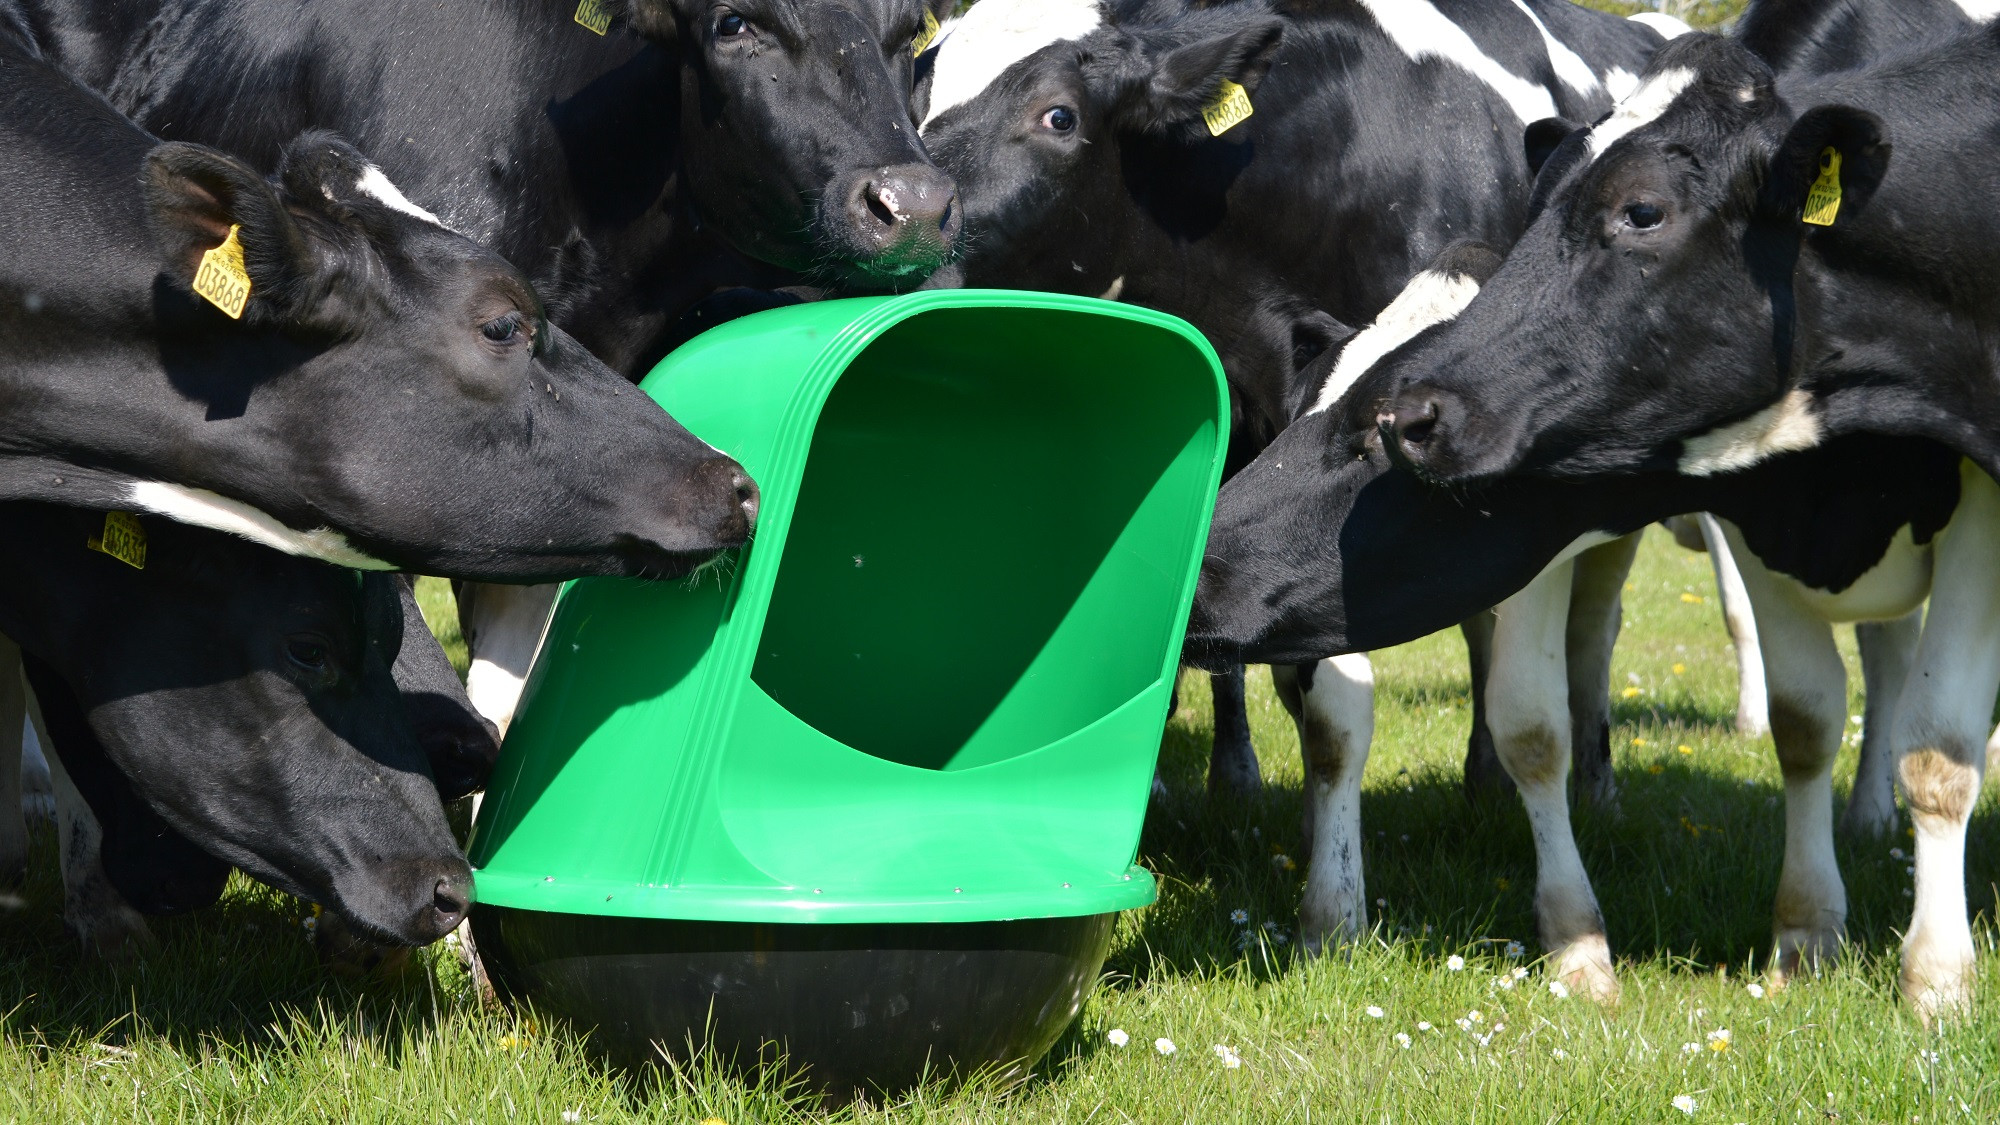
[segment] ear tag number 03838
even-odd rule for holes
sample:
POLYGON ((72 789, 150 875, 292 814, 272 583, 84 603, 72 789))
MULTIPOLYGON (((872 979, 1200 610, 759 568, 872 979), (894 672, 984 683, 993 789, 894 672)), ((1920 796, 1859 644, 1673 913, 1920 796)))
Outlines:
POLYGON ((194 291, 233 319, 241 318, 251 292, 251 281, 245 265, 243 249, 239 239, 240 225, 232 225, 225 240, 219 245, 205 252, 201 260, 192 286, 194 291))
POLYGON ((611 22, 612 14, 609 4, 604 0, 581 0, 574 14, 574 21, 600 36, 606 35, 611 22))
POLYGON ((102 533, 87 540, 88 548, 108 555, 137 569, 145 569, 148 546, 144 527, 133 514, 117 511, 106 512, 102 533))
POLYGON ((1820 174, 1809 190, 1802 215, 1803 222, 1828 227, 1834 223, 1842 199, 1840 179, 1841 155, 1835 148, 1829 147, 1822 152, 1820 174))
POLYGON ((922 27, 912 41, 911 53, 913 57, 919 56, 935 42, 942 29, 934 13, 926 7, 923 16, 922 27))
POLYGON ((1203 117, 1212 136, 1218 136, 1240 122, 1252 116, 1253 108, 1248 95, 1243 86, 1231 80, 1223 79, 1216 98, 1203 109, 1203 117))

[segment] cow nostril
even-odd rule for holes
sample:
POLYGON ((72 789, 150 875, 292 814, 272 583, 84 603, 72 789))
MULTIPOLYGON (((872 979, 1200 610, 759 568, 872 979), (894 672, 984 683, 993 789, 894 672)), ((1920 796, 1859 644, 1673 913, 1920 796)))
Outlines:
POLYGON ((1433 434, 1439 418, 1438 404, 1433 400, 1424 403, 1421 410, 1409 415, 1398 412, 1394 419, 1397 436, 1404 442, 1418 446, 1424 445, 1433 434))
POLYGON ((899 217, 889 201, 884 198, 885 192, 877 183, 870 181, 863 186, 862 200, 867 211, 883 226, 893 229, 899 224, 899 217))
POLYGON ((441 923, 449 922, 453 924, 467 910, 469 903, 460 880, 448 877, 438 880, 434 888, 433 906, 439 916, 441 923))
POLYGON ((754 524, 760 507, 760 492, 755 482, 745 474, 739 472, 734 479, 735 493, 739 507, 746 519, 754 524))

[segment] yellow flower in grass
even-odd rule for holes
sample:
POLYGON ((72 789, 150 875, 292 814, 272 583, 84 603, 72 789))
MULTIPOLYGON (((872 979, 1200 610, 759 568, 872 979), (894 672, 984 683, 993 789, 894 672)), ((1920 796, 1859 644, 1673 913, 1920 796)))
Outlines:
POLYGON ((1691 755, 1695 752, 1692 747, 1685 744, 1677 746, 1677 752, 1683 755, 1691 755))
POLYGON ((1636 737, 1631 740, 1631 745, 1635 747, 1643 747, 1649 744, 1646 739, 1636 737))
POLYGON ((1684 592, 1680 595, 1680 599, 1683 603, 1690 604, 1704 604, 1706 599, 1702 596, 1689 592, 1684 592))
POLYGON ((1629 686, 1621 690, 1621 698, 1630 699, 1640 697, 1643 693, 1643 689, 1637 686, 1629 686))
POLYGON ((1664 772, 1664 766, 1658 763, 1653 763, 1647 767, 1648 774, 1658 775, 1664 772))
POLYGON ((1729 1051, 1732 1045, 1732 1034, 1729 1028, 1721 1028, 1707 1033, 1706 1037, 1708 1049, 1713 1052, 1722 1053, 1729 1051))
POLYGON ((1678 676, 1685 674, 1686 670, 1686 666, 1684 663, 1676 662, 1671 667, 1672 674, 1678 676))

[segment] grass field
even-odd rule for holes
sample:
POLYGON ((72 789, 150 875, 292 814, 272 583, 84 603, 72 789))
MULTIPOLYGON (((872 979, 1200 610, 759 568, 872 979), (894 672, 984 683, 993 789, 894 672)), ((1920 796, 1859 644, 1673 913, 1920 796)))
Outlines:
MULTIPOLYGON (((1363 801, 1377 933, 1346 953, 1308 963, 1285 937, 1304 873, 1281 870, 1298 831, 1300 771, 1291 728, 1259 675, 1252 708, 1269 787, 1262 801, 1217 808, 1202 793, 1207 734, 1206 691, 1190 689, 1167 734, 1163 763, 1175 797, 1151 819, 1140 855, 1162 879, 1160 903, 1124 918, 1103 982, 1078 1023, 1023 1090, 931 1089, 889 1104, 839 1110, 835 1120, 1085 1122, 1682 1121, 1673 1099, 1692 1098, 1691 1121, 1923 1121, 2000 1120, 2000 1037, 1991 923, 2000 821, 1990 800, 1975 817, 1970 879, 1989 984, 1973 1019, 1926 1033, 1896 1000, 1894 948, 1907 908, 1906 837, 1842 848, 1852 907, 1852 954, 1820 978, 1756 997, 1781 839, 1778 776, 1767 746, 1731 734, 1733 672, 1705 560, 1652 533, 1632 580, 1616 670, 1615 733, 1623 815, 1580 815, 1581 844, 1607 916, 1625 992, 1615 1011, 1552 995, 1533 958, 1533 852, 1518 805, 1470 806, 1460 792, 1458 764, 1468 720, 1462 646, 1451 633, 1377 655, 1378 735, 1363 801)), ((304 936, 298 902, 240 883, 214 911, 158 925, 161 950, 134 967, 86 962, 60 930, 52 841, 43 838, 36 874, 16 907, 0 913, 0 1120, 77 1121, 786 1121, 815 1119, 812 1106, 690 1066, 643 1082, 598 1069, 554 1023, 482 1007, 447 949, 426 950, 399 980, 352 983, 323 977, 304 936)))

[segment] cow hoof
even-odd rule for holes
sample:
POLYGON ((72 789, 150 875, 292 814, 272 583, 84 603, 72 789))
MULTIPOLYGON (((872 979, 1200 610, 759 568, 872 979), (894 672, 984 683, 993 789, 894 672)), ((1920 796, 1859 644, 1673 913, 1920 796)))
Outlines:
POLYGON ((65 918, 64 926, 82 945, 89 955, 110 964, 128 964, 157 949, 158 943, 143 916, 127 908, 121 908, 81 923, 65 918))
POLYGON ((1776 935, 1772 976, 1775 986, 1780 988, 1793 977, 1802 973, 1815 974, 1821 966, 1831 963, 1841 950, 1843 932, 1838 926, 1820 929, 1780 928, 1776 935))
POLYGON ((1973 958, 1968 944, 1962 955, 1916 952, 1906 947, 1899 982, 1899 989, 1928 1029, 1941 1021, 1962 1017, 1970 1012, 1973 974, 1973 958))
POLYGON ((1262 780, 1253 758, 1246 769, 1239 763, 1212 765, 1208 778, 1208 790, 1211 796, 1241 799, 1253 797, 1262 792, 1262 780))
POLYGON ((1575 940, 1556 953, 1553 959, 1552 971, 1556 979, 1565 985, 1572 995, 1579 995, 1606 1006, 1614 1005, 1619 1001, 1620 986, 1613 970, 1606 938, 1599 933, 1575 940))

